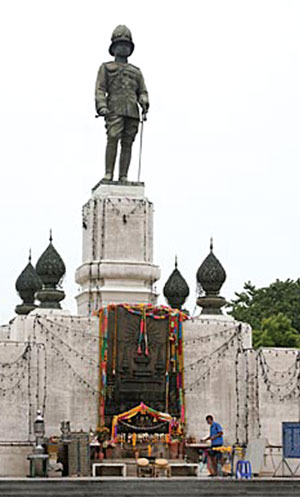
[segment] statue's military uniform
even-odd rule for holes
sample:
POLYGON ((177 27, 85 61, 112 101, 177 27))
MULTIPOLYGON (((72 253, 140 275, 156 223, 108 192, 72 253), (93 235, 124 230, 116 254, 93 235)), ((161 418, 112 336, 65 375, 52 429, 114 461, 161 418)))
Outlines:
POLYGON ((101 110, 107 108, 109 112, 106 118, 106 125, 108 138, 127 140, 132 144, 138 130, 139 118, 140 118, 138 104, 147 109, 149 105, 148 95, 143 76, 139 68, 131 64, 126 64, 114 61, 102 64, 99 70, 96 85, 95 95, 97 112, 101 112, 101 110))
POLYGON ((125 25, 120 25, 113 31, 109 53, 115 56, 115 60, 108 62, 102 64, 98 72, 95 91, 95 102, 97 114, 105 117, 107 134, 106 161, 106 169, 105 180, 112 180, 119 139, 121 144, 119 179, 122 181, 127 180, 127 175, 131 157, 131 151, 133 142, 138 131, 140 117, 139 110, 139 104, 142 108, 145 115, 148 111, 149 105, 148 93, 145 84, 143 76, 139 68, 127 62, 127 57, 130 56, 134 49, 134 45, 130 31, 125 25))
POLYGON ((103 108, 108 108, 109 112, 115 115, 139 119, 139 114, 138 101, 142 107, 148 107, 148 95, 143 76, 139 68, 129 63, 126 64, 114 61, 110 61, 102 64, 99 70, 96 85, 96 103, 97 111, 103 108))

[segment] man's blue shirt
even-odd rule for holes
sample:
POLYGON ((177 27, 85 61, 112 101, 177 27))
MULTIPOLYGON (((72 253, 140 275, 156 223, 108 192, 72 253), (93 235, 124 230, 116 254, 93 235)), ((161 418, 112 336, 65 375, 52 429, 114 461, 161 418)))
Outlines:
MULTIPOLYGON (((214 421, 210 427, 210 438, 218 433, 223 431, 221 426, 219 423, 215 422, 214 421)), ((220 436, 211 441, 211 446, 213 447, 218 446, 222 446, 223 444, 223 436, 220 436)))

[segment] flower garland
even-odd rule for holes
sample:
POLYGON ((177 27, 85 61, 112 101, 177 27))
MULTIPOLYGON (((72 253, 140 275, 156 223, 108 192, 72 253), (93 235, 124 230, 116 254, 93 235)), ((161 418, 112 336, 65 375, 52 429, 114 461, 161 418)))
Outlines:
POLYGON ((176 375, 176 385, 178 393, 178 397, 180 413, 180 421, 183 426, 185 422, 184 378, 183 323, 187 318, 187 315, 178 310, 172 309, 166 306, 154 306, 151 304, 138 304, 134 305, 124 304, 111 304, 93 313, 99 317, 99 360, 100 364, 99 379, 99 425, 104 427, 105 421, 105 404, 107 384, 108 328, 108 317, 111 310, 115 312, 112 363, 113 366, 112 371, 115 376, 116 368, 117 340, 117 308, 121 307, 133 314, 140 316, 137 354, 142 355, 142 343, 145 343, 145 356, 149 355, 147 328, 147 318, 158 320, 169 319, 169 344, 167 348, 166 369, 165 373, 166 381, 166 409, 169 410, 169 393, 170 371, 176 375))
POLYGON ((150 427, 149 426, 145 428, 146 427, 137 426, 124 420, 119 420, 119 424, 123 426, 132 431, 137 432, 144 432, 146 431, 152 433, 150 432, 155 432, 163 428, 167 425, 168 421, 163 421, 154 425, 150 427))
POLYGON ((107 381, 107 347, 108 339, 107 341, 108 329, 108 308, 102 308, 99 312, 99 360, 100 364, 99 379, 99 415, 100 427, 103 427, 105 423, 105 404, 107 381))
POLYGON ((148 414, 157 420, 160 421, 169 423, 169 433, 171 433, 172 422, 172 418, 169 414, 161 412, 149 407, 142 402, 137 406, 130 410, 120 414, 113 417, 112 426, 112 431, 111 435, 114 440, 117 436, 117 429, 119 421, 125 421, 130 419, 140 413, 143 415, 148 414))

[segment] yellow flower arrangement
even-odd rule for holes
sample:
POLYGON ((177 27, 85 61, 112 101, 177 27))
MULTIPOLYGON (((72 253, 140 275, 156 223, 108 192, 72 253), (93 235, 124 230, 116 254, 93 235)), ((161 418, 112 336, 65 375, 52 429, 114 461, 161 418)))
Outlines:
POLYGON ((212 451, 213 450, 221 452, 225 452, 224 453, 226 452, 231 453, 232 451, 232 447, 230 446, 223 446, 219 447, 212 447, 212 451))

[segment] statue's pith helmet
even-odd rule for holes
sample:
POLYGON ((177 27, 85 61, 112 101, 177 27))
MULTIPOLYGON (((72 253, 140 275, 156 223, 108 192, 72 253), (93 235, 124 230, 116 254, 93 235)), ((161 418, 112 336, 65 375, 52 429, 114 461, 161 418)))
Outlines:
POLYGON ((112 34, 111 40, 111 44, 109 48, 109 51, 110 55, 114 56, 114 49, 116 44, 121 41, 125 41, 129 43, 131 47, 131 51, 129 55, 131 55, 134 49, 134 44, 132 40, 132 38, 131 31, 124 25, 118 25, 114 30, 112 34))

